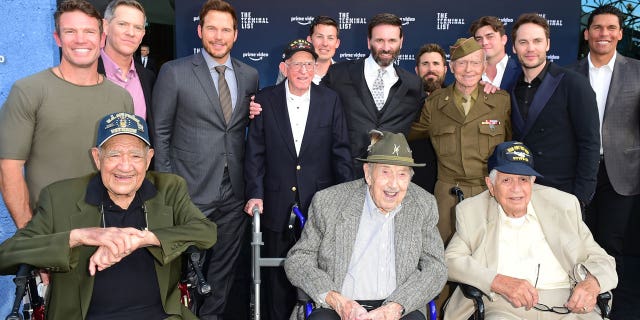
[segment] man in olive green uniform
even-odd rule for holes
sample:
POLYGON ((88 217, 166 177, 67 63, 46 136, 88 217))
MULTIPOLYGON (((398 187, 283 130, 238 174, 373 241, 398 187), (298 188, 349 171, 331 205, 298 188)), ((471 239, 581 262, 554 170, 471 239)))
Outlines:
POLYGON ((485 58, 481 47, 473 38, 461 39, 450 48, 450 69, 455 77, 455 83, 445 88, 433 92, 428 98, 423 107, 419 120, 412 125, 409 140, 430 137, 437 156, 438 168, 438 177, 434 192, 438 204, 439 214, 438 228, 446 246, 454 231, 454 208, 456 204, 456 197, 450 193, 451 187, 458 186, 467 198, 476 195, 486 189, 483 178, 487 173, 487 160, 496 145, 511 138, 510 110, 510 98, 507 92, 500 90, 493 94, 486 94, 478 83, 480 81, 485 68, 485 58))

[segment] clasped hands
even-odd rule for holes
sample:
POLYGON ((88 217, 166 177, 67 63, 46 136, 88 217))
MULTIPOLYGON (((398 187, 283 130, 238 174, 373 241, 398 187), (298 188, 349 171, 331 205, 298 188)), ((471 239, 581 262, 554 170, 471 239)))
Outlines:
POLYGON ((133 228, 85 228, 81 229, 75 229, 71 231, 69 243, 71 248, 82 245, 99 247, 90 258, 89 263, 89 273, 93 276, 98 271, 102 271, 111 266, 119 262, 124 258, 139 248, 151 245, 160 245, 157 237, 150 231, 140 230, 133 228))
MULTIPOLYGON (((516 308, 525 307, 526 311, 532 308, 539 303, 538 290, 526 280, 520 279, 498 274, 494 279, 491 288, 491 290, 501 295, 506 299, 516 308)), ((584 314, 592 312, 594 310, 600 290, 599 284, 596 278, 589 274, 585 280, 577 283, 573 290, 569 299, 563 306, 573 313, 584 314)))
POLYGON ((370 311, 368 311, 354 300, 349 299, 334 291, 329 291, 325 300, 338 314, 342 320, 397 320, 401 318, 403 308, 400 304, 393 302, 384 305, 370 311))

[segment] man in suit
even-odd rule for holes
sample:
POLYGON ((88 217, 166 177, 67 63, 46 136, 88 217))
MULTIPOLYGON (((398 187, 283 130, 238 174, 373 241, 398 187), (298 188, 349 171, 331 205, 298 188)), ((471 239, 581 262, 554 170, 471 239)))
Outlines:
POLYGON ((17 227, 23 228, 31 218, 41 189, 55 181, 86 175, 96 171, 87 151, 95 141, 95 125, 107 112, 133 112, 133 105, 130 95, 123 89, 106 80, 97 70, 97 61, 100 55, 100 44, 104 41, 102 30, 102 17, 92 4, 83 0, 68 0, 60 2, 54 15, 55 25, 54 39, 61 50, 60 65, 16 81, 0 111, 0 190, 6 205, 17 227), (83 43, 84 50, 74 50, 78 42, 83 43))
POLYGON ((243 213, 244 201, 244 184, 243 177, 244 149, 250 97, 258 91, 258 72, 253 68, 229 56, 237 35, 237 17, 234 9, 229 3, 219 0, 210 0, 203 4, 199 17, 198 34, 202 40, 203 48, 200 53, 165 63, 160 70, 153 94, 153 107, 154 121, 153 134, 156 151, 155 170, 175 173, 186 179, 193 201, 204 214, 218 225, 218 243, 208 252, 205 266, 207 277, 213 288, 213 294, 205 298, 199 311, 201 319, 216 319, 222 315, 234 276, 234 269, 249 218, 243 213))
POLYGON ((13 275, 18 265, 24 263, 40 268, 45 268, 51 272, 51 284, 46 303, 48 319, 197 319, 187 308, 181 305, 178 284, 182 268, 181 253, 192 244, 203 249, 212 246, 216 239, 216 226, 201 213, 190 200, 185 181, 176 175, 151 172, 146 172, 154 153, 150 146, 146 122, 141 117, 126 113, 115 113, 105 116, 100 122, 95 147, 91 149, 91 154, 99 173, 54 183, 43 189, 34 218, 12 237, 0 245, 0 273, 13 275))
MULTIPOLYGON (((257 206, 264 215, 263 222, 264 252, 266 257, 284 257, 295 241, 294 234, 287 228, 292 205, 297 202, 303 213, 307 212, 313 195, 318 191, 339 183, 353 180, 353 172, 346 123, 340 101, 336 93, 330 89, 312 84, 315 63, 317 55, 312 44, 305 40, 299 39, 291 42, 285 49, 280 69, 287 79, 279 85, 263 89, 255 98, 267 109, 250 123, 245 158, 246 205, 245 212, 251 215, 253 206, 257 206)), ((288 319, 296 300, 295 289, 287 280, 283 269, 265 269, 265 289, 264 302, 266 319, 288 319)))
POLYGON ((505 47, 508 39, 502 21, 493 16, 483 16, 471 24, 469 31, 470 35, 481 45, 486 55, 487 65, 485 71, 482 76, 482 80, 504 90, 510 90, 515 82, 517 76, 520 72, 520 66, 516 59, 510 57, 506 54, 505 47))
POLYGON ((154 74, 157 72, 156 67, 156 63, 155 59, 151 56, 150 55, 150 46, 147 44, 142 44, 140 47, 140 54, 139 61, 143 66, 146 69, 153 72, 154 74))
MULTIPOLYGON (((534 184, 535 179, 542 176, 534 169, 533 152, 520 142, 509 141, 498 145, 489 160, 489 176, 485 178, 488 190, 459 204, 456 209, 456 232, 446 250, 445 254, 450 280, 475 286, 484 293, 485 313, 487 319, 602 319, 596 307, 597 294, 613 289, 617 283, 614 260, 595 242, 588 228, 581 219, 581 209, 576 197, 553 188, 534 184)), ((467 319, 474 311, 473 301, 464 297, 459 287, 454 293, 445 310, 444 319, 467 319)))
MULTIPOLYGON (((616 52, 617 42, 622 39, 624 15, 615 6, 605 5, 595 9, 588 18, 587 27, 584 31, 584 38, 588 43, 590 50, 588 57, 573 65, 572 69, 588 77, 596 95, 599 114, 601 139, 600 158, 595 195, 586 212, 586 222, 592 231, 595 239, 608 253, 615 257, 620 283, 619 288, 627 287, 637 291, 637 286, 625 281, 624 272, 623 255, 630 255, 624 251, 625 240, 629 242, 629 231, 639 227, 629 227, 633 220, 631 215, 638 211, 640 202, 640 84, 638 77, 640 73, 640 61, 623 56, 616 52)), ((629 318, 633 303, 625 302, 624 290, 616 290, 612 313, 613 318, 629 318)))
POLYGON ((312 312, 310 319, 320 320, 325 319, 425 319, 426 304, 439 293, 446 279, 446 268, 443 261, 443 245, 436 228, 437 210, 434 197, 410 181, 412 176, 412 167, 425 165, 415 163, 403 134, 372 130, 368 158, 358 160, 363 161, 364 179, 348 182, 319 191, 312 200, 308 220, 300 239, 289 252, 285 264, 285 270, 291 282, 309 295, 320 307, 312 312))
POLYGON ((127 90, 133 98, 135 114, 147 120, 150 126, 154 126, 150 115, 152 91, 155 80, 155 74, 145 69, 139 62, 134 59, 134 54, 144 35, 146 19, 144 9, 140 3, 135 0, 113 0, 106 7, 104 17, 104 27, 106 38, 105 46, 101 52, 101 56, 98 62, 98 71, 103 74, 114 83, 127 90))
POLYGON ((425 96, 420 79, 416 75, 392 64, 399 55, 403 43, 402 22, 396 15, 385 13, 375 15, 368 21, 368 47, 371 52, 367 58, 351 61, 338 62, 330 67, 321 82, 337 92, 343 104, 346 116, 356 177, 362 177, 363 173, 355 158, 364 156, 368 143, 367 132, 373 129, 385 130, 407 134, 411 124, 415 119, 424 102, 425 96))
POLYGON ((511 91, 512 109, 513 139, 524 143, 530 148, 535 159, 535 169, 545 177, 537 179, 540 184, 547 185, 575 195, 583 208, 590 202, 595 190, 599 158, 600 141, 598 127, 598 112, 595 95, 585 77, 573 71, 560 67, 556 64, 545 59, 550 46, 548 22, 536 13, 528 13, 520 16, 513 26, 512 35, 514 51, 517 55, 523 70, 511 91))

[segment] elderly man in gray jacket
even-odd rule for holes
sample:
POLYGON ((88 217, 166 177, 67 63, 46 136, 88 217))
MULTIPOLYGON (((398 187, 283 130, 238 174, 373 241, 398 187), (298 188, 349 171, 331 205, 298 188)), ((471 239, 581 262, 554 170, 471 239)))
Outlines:
POLYGON ((292 284, 304 290, 320 307, 312 312, 310 319, 316 320, 333 319, 383 319, 387 320, 408 319, 425 319, 426 304, 441 291, 447 277, 443 254, 443 245, 436 226, 438 217, 436 201, 432 195, 411 182, 413 171, 410 167, 425 166, 414 162, 404 135, 387 132, 372 131, 368 157, 363 159, 364 179, 344 183, 316 193, 309 210, 309 219, 297 244, 289 251, 285 266, 285 270, 292 284))

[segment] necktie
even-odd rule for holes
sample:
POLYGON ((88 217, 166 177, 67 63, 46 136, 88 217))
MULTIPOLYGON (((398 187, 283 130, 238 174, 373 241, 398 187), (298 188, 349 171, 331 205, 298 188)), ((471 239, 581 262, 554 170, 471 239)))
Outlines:
POLYGON ((383 107, 385 103, 384 96, 384 86, 383 77, 386 72, 386 70, 381 68, 379 69, 378 70, 378 74, 375 80, 374 81, 372 88, 372 95, 377 108, 380 111, 383 107))
POLYGON ((147 57, 143 57, 142 59, 142 63, 145 68, 146 68, 147 61, 147 57))
POLYGON ((224 65, 215 66, 215 70, 219 73, 218 82, 218 91, 221 106, 225 121, 228 125, 233 111, 230 91, 224 75, 225 74, 226 66, 224 65))
POLYGON ((462 105, 464 112, 465 116, 468 114, 471 107, 471 96, 463 96, 462 101, 462 105))

